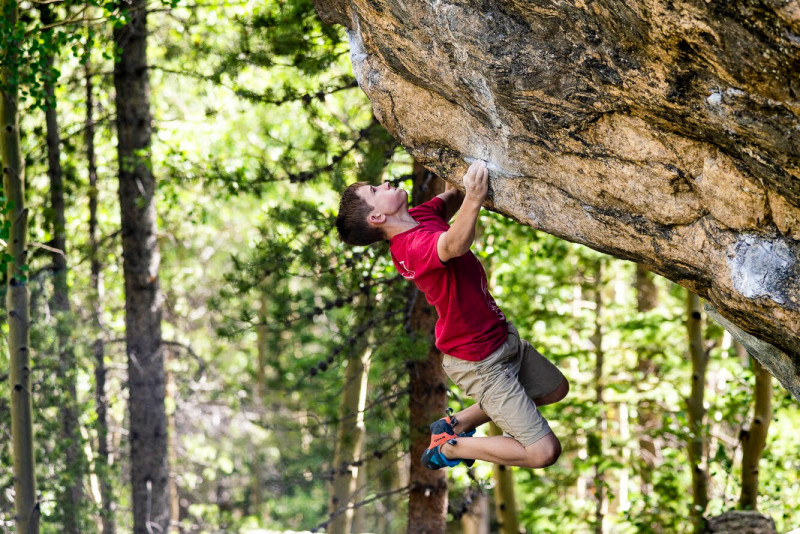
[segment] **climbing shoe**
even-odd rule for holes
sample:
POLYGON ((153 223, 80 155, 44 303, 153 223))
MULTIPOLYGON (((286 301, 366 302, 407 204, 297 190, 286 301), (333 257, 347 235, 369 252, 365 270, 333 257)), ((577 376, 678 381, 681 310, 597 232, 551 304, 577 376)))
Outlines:
MULTIPOLYGON (((446 417, 441 420, 451 425, 451 427, 455 427, 457 424, 457 420, 453 413, 453 408, 446 408, 446 417)), ((462 432, 458 434, 458 437, 473 437, 477 430, 474 429, 468 432, 462 432)), ((472 467, 475 461, 474 459, 457 459, 464 462, 467 467, 472 467)))
POLYGON ((430 425, 431 437, 431 441, 429 446, 424 452, 422 456, 422 462, 428 469, 439 469, 443 467, 451 467, 457 465, 460 460, 448 460, 441 452, 441 446, 447 442, 455 445, 457 436, 452 426, 456 421, 452 416, 452 410, 448 408, 446 417, 438 420, 430 425))
POLYGON ((474 459, 447 459, 441 452, 441 447, 445 442, 455 445, 457 442, 457 437, 471 437, 475 434, 475 430, 460 433, 456 435, 453 429, 457 422, 452 409, 448 408, 446 411, 446 417, 436 421, 430 425, 431 435, 431 443, 422 456, 422 464, 431 469, 438 469, 444 467, 451 467, 456 465, 462 461, 470 468, 474 463, 474 459))
MULTIPOLYGON (((441 450, 442 444, 430 447, 424 451, 421 459, 423 465, 429 469, 436 470, 445 467, 453 467, 462 461, 458 459, 451 460, 445 457, 441 450)), ((453 438, 445 441, 445 443, 455 444, 456 440, 453 438)))

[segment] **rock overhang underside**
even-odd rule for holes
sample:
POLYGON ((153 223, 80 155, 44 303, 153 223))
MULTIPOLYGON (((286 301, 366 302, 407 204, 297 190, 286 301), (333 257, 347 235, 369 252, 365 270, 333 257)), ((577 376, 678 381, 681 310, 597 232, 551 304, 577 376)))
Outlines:
POLYGON ((598 1, 314 0, 324 21, 345 25, 350 40, 352 67, 380 122, 425 166, 456 185, 471 160, 487 160, 491 175, 490 208, 537 229, 643 265, 703 296, 726 320, 784 353, 781 368, 762 362, 800 400, 800 2, 796 0, 714 1, 598 1))

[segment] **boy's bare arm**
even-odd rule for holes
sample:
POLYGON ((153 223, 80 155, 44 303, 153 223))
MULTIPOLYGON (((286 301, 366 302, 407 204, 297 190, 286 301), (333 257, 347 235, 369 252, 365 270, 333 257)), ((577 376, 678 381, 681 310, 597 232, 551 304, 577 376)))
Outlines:
POLYGON ((478 160, 470 166, 463 179, 465 190, 465 196, 460 208, 459 215, 451 226, 449 230, 440 235, 437 244, 437 252, 441 261, 446 262, 453 258, 458 257, 468 252, 475 236, 475 226, 482 204, 488 193, 488 171, 484 162, 478 160))
POLYGON ((445 192, 437 196, 445 202, 446 206, 446 220, 449 221, 460 208, 464 199, 465 194, 449 182, 446 182, 445 192))

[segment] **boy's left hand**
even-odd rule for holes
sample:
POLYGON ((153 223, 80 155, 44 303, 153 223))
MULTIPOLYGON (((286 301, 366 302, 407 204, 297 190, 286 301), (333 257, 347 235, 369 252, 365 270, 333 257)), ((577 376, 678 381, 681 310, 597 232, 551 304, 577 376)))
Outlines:
POLYGON ((463 178, 463 182, 467 199, 482 203, 485 199, 488 193, 488 170, 484 161, 475 161, 470 166, 463 178))

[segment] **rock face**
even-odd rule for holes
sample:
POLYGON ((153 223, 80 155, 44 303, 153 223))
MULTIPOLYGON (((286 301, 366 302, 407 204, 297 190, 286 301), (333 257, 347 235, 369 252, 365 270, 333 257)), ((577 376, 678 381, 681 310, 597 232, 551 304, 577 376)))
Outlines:
POLYGON ((487 206, 516 220, 549 233, 643 265, 698 293, 734 324, 783 351, 792 364, 782 383, 800 385, 800 2, 796 0, 436 0, 314 0, 323 20, 347 27, 354 71, 378 118, 420 162, 455 184, 471 160, 488 160, 492 189, 487 206))

